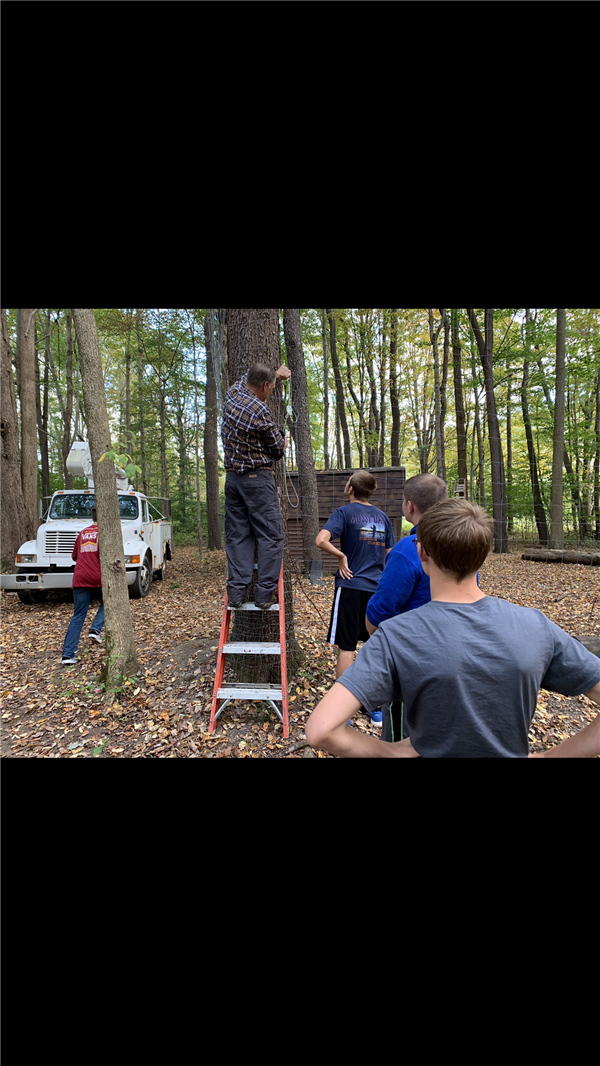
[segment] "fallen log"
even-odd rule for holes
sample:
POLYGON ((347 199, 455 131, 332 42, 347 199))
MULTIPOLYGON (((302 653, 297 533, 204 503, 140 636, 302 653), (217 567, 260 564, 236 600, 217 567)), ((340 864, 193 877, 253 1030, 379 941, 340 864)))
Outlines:
POLYGON ((522 559, 530 561, 575 563, 585 565, 600 565, 600 553, 584 552, 569 550, 532 549, 522 554, 522 559))

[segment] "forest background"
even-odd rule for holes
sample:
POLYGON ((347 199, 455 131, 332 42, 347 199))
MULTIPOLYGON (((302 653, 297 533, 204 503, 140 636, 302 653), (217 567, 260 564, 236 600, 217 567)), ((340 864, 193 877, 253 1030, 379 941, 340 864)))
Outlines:
MULTIPOLYGON (((405 466, 407 475, 430 471, 447 480, 451 495, 459 478, 466 481, 468 497, 484 505, 496 519, 496 551, 507 550, 508 536, 557 547, 593 545, 600 539, 600 314, 598 309, 312 309, 297 311, 306 377, 312 456, 316 469, 405 466)), ((141 470, 135 486, 150 496, 171 497, 175 540, 179 545, 196 543, 200 551, 223 546, 223 471, 219 416, 228 381, 227 309, 104 309, 95 311, 113 438, 141 470)), ((73 439, 87 438, 77 346, 71 311, 61 309, 26 311, 2 310, 3 438, 9 387, 15 392, 23 486, 38 478, 25 503, 39 517, 37 497, 46 501, 58 487, 86 487, 83 479, 72 479, 64 466, 73 439)), ((7 477, 3 483, 2 568, 13 567, 15 552, 23 540, 22 521, 7 477)), ((293 381, 284 387, 288 469, 297 469, 301 448, 293 381)), ((286 361, 284 311, 279 312, 281 361, 286 361)))
MULTIPOLYGON (((147 600, 130 602, 141 674, 107 704, 96 677, 103 649, 85 650, 80 673, 68 681, 60 671, 60 648, 72 607, 55 592, 48 606, 25 607, 3 591, 3 757, 212 757, 216 756, 293 757, 304 719, 334 677, 334 657, 325 642, 331 578, 314 588, 301 573, 295 574, 291 635, 301 648, 290 693, 293 726, 288 744, 281 744, 281 726, 264 706, 222 721, 214 737, 206 733, 224 588, 223 518, 224 514, 220 417, 225 389, 263 352, 243 345, 247 323, 268 322, 270 365, 289 362, 293 378, 283 385, 279 417, 286 427, 287 470, 404 466, 407 477, 428 470, 446 479, 451 496, 462 479, 468 497, 481 503, 495 517, 495 550, 483 571, 484 591, 539 608, 574 636, 597 632, 598 567, 548 566, 520 561, 521 545, 578 548, 591 554, 600 538, 600 312, 596 309, 318 309, 249 311, 221 309, 102 309, 94 311, 114 446, 128 453, 140 471, 134 486, 151 497, 170 497, 177 550, 168 581, 159 583, 147 600)), ((87 486, 67 473, 64 464, 74 438, 87 439, 79 354, 72 311, 62 309, 2 309, 2 570, 13 571, 16 550, 34 533, 49 497, 58 488, 87 486)), ((566 702, 542 693, 530 736, 532 746, 555 742, 587 722, 592 711, 583 697, 566 702)), ((299 478, 303 514, 312 510, 299 478)))

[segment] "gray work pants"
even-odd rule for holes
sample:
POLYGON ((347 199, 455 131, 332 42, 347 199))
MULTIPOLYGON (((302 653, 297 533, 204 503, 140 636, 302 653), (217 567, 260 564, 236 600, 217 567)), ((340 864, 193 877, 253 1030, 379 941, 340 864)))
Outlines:
POLYGON ((270 468, 260 468, 240 474, 231 471, 227 471, 225 489, 225 516, 226 550, 229 574, 227 585, 228 597, 234 599, 241 597, 252 582, 255 540, 257 544, 258 577, 255 589, 255 601, 266 602, 276 591, 282 563, 284 542, 281 509, 274 474, 270 468))

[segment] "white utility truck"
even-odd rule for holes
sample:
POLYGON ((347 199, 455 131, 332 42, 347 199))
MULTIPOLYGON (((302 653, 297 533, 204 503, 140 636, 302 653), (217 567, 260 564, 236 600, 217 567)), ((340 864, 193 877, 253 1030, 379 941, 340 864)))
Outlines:
MULTIPOLYGON (((78 533, 92 523, 92 510, 96 505, 90 452, 88 442, 75 442, 67 459, 67 467, 72 476, 87 477, 89 488, 56 491, 53 496, 44 521, 37 530, 36 539, 22 545, 16 557, 17 573, 0 575, 0 588, 17 593, 21 602, 30 605, 43 602, 50 589, 71 588, 75 564, 71 556, 78 533)), ((115 467, 125 560, 130 597, 137 598, 148 596, 154 574, 160 580, 165 579, 166 561, 172 558, 173 539, 171 518, 165 518, 147 497, 133 490, 124 471, 115 467)))

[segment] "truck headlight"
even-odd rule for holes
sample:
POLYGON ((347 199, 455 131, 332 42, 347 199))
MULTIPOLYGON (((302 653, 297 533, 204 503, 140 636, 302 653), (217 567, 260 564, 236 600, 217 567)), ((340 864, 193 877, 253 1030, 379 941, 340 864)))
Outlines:
POLYGON ((17 554, 16 559, 17 564, 22 563, 37 563, 37 555, 22 554, 17 554))
POLYGON ((125 563, 135 564, 139 564, 140 562, 140 555, 134 555, 132 556, 125 556, 125 563))

